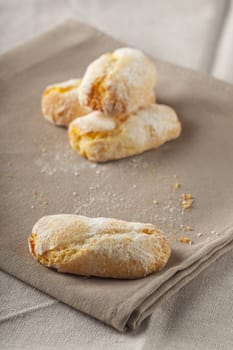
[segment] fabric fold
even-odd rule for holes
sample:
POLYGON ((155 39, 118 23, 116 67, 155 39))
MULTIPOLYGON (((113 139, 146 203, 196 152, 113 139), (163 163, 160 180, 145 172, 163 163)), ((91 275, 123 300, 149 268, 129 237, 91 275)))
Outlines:
POLYGON ((191 266, 185 270, 176 274, 178 274, 177 278, 173 277, 169 281, 165 282, 161 289, 153 293, 144 301, 136 308, 130 316, 125 325, 128 329, 134 329, 138 327, 147 317, 151 315, 154 310, 163 302, 177 292, 189 282, 196 277, 209 266, 219 258, 233 249, 233 239, 231 242, 223 246, 218 247, 215 251, 210 252, 208 256, 203 259, 198 261, 191 266))

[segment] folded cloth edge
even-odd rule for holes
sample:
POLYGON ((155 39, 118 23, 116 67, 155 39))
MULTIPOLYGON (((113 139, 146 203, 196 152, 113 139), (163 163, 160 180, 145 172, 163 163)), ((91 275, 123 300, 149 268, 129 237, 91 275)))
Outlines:
POLYGON ((178 278, 176 278, 176 273, 171 280, 165 282, 162 286, 164 290, 160 292, 148 305, 143 305, 148 303, 146 299, 141 305, 135 309, 125 323, 124 328, 133 330, 137 328, 146 318, 150 316, 153 312, 159 305, 177 292, 206 269, 219 258, 223 255, 229 252, 233 249, 233 238, 231 241, 221 246, 216 248, 216 250, 211 252, 208 256, 203 259, 199 260, 188 268, 182 271, 177 272, 178 278), (138 309, 142 309, 144 306, 145 310, 141 311, 138 309))
MULTIPOLYGON (((181 279, 185 275, 189 273, 189 269, 203 262, 209 258, 213 254, 218 250, 227 245, 230 244, 233 239, 233 225, 224 229, 220 235, 222 237, 209 242, 207 241, 203 246, 203 242, 200 244, 202 248, 200 250, 196 251, 179 266, 175 266, 164 273, 167 276, 163 278, 165 279, 155 286, 153 280, 148 283, 137 290, 132 296, 132 292, 126 297, 124 302, 119 304, 112 316, 113 321, 118 319, 118 315, 125 315, 120 319, 120 323, 126 325, 128 321, 127 321, 138 308, 145 303, 148 298, 150 298, 152 293, 156 293, 157 297, 153 299, 153 304, 161 296, 161 292, 157 296, 157 292, 162 290, 166 292, 168 282, 174 280, 174 284, 179 282, 180 277, 177 278, 177 276, 182 276, 181 279), (132 312, 128 312, 131 308, 132 312), (140 298, 141 294, 144 296, 140 298), (129 301, 132 299, 133 303, 129 301), (144 289, 143 293, 140 292, 144 289)), ((187 249, 190 247, 188 245, 187 249)))

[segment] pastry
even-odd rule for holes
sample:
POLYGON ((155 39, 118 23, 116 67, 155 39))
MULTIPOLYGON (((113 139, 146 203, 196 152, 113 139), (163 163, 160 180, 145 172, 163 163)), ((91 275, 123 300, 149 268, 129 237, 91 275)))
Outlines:
POLYGON ((90 107, 93 110, 99 110, 110 116, 114 116, 131 113, 135 111, 139 108, 155 102, 155 93, 154 89, 156 81, 156 72, 155 65, 141 51, 130 48, 122 48, 111 53, 107 53, 101 56, 89 65, 85 73, 79 88, 79 97, 81 105, 90 107))
POLYGON ((78 117, 86 114, 91 111, 87 108, 80 106, 78 94, 79 87, 81 80, 77 79, 73 79, 64 82, 53 85, 48 86, 43 93, 42 98, 42 112, 45 118, 52 123, 62 126, 68 126, 70 122, 74 119, 78 117))
POLYGON ((158 147, 167 141, 177 138, 180 134, 181 130, 181 125, 174 110, 167 106, 152 103, 149 107, 139 110, 135 113, 128 115, 122 121, 105 115, 101 112, 97 111, 91 113, 83 117, 75 119, 69 126, 68 133, 71 146, 83 156, 93 161, 100 162, 126 157, 141 153, 147 150, 158 147))
POLYGON ((53 215, 42 217, 34 226, 31 234, 28 240, 30 252, 34 258, 44 265, 55 269, 60 272, 64 272, 87 276, 94 276, 115 278, 122 279, 134 279, 143 277, 154 272, 162 269, 168 261, 171 250, 168 242, 161 232, 151 224, 137 223, 108 218, 89 218, 84 216, 72 215, 53 215))

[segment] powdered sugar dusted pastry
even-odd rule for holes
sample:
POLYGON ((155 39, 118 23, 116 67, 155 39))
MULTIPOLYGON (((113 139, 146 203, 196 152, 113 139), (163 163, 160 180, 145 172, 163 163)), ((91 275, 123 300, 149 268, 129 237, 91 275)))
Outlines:
POLYGON ((89 218, 84 216, 72 215, 53 215, 43 217, 33 226, 32 233, 28 240, 30 251, 34 258, 38 260, 43 265, 57 269, 60 272, 66 272, 80 275, 130 279, 140 278, 159 270, 163 268, 167 262, 169 258, 171 250, 169 245, 162 233, 151 224, 137 223, 129 222, 108 218, 89 218))
POLYGON ((148 107, 128 116, 122 121, 105 115, 101 112, 93 112, 83 117, 76 119, 70 124, 68 132, 71 146, 83 156, 93 161, 102 162, 110 160, 122 158, 141 153, 147 150, 158 147, 167 141, 177 138, 180 134, 181 130, 181 125, 174 110, 169 107, 164 105, 153 104, 148 107))
POLYGON ((122 48, 110 53, 106 53, 91 63, 88 67, 80 85, 79 94, 80 102, 83 106, 87 106, 94 110, 99 110, 110 116, 122 114, 127 114, 136 111, 139 107, 143 107, 155 102, 155 94, 154 89, 156 81, 156 72, 155 65, 141 51, 130 48, 122 48))
POLYGON ((87 108, 80 106, 78 93, 79 87, 81 80, 77 79, 73 79, 64 82, 53 85, 48 86, 43 93, 42 98, 42 111, 45 118, 49 121, 57 125, 68 126, 70 122, 74 119, 78 117, 86 114, 91 111, 87 108))

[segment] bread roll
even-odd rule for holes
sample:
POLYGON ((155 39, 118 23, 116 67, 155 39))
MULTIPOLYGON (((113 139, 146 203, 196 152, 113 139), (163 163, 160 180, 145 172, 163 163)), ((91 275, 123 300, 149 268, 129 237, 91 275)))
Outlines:
POLYGON ((141 51, 130 48, 122 48, 110 53, 104 54, 90 64, 88 67, 80 85, 79 92, 80 103, 84 106, 88 106, 93 110, 99 110, 110 116, 116 116, 131 113, 135 111, 139 108, 155 102, 155 93, 154 89, 156 81, 156 72, 155 65, 141 51))
POLYGON ((177 138, 180 134, 181 130, 181 125, 175 112, 170 107, 163 105, 153 104, 148 107, 126 117, 125 120, 120 120, 105 115, 101 112, 93 112, 83 117, 76 119, 70 124, 68 132, 70 143, 73 148, 83 156, 93 161, 100 162, 126 157, 141 153, 147 150, 158 147, 167 141, 177 138))
POLYGON ((42 98, 42 112, 44 117, 49 121, 54 124, 61 126, 68 126, 71 121, 76 118, 85 115, 91 111, 87 108, 80 106, 78 94, 79 87, 81 80, 77 79, 73 79, 64 82, 53 85, 48 86, 43 93, 42 98))
POLYGON ((106 277, 122 279, 134 279, 143 277, 154 272, 162 269, 168 261, 171 252, 169 244, 163 234, 151 224, 137 223, 129 222, 108 218, 89 218, 84 216, 72 215, 53 215, 43 217, 34 225, 32 232, 28 240, 30 252, 34 258, 44 265, 56 269, 60 272, 65 272, 80 275, 106 277))

